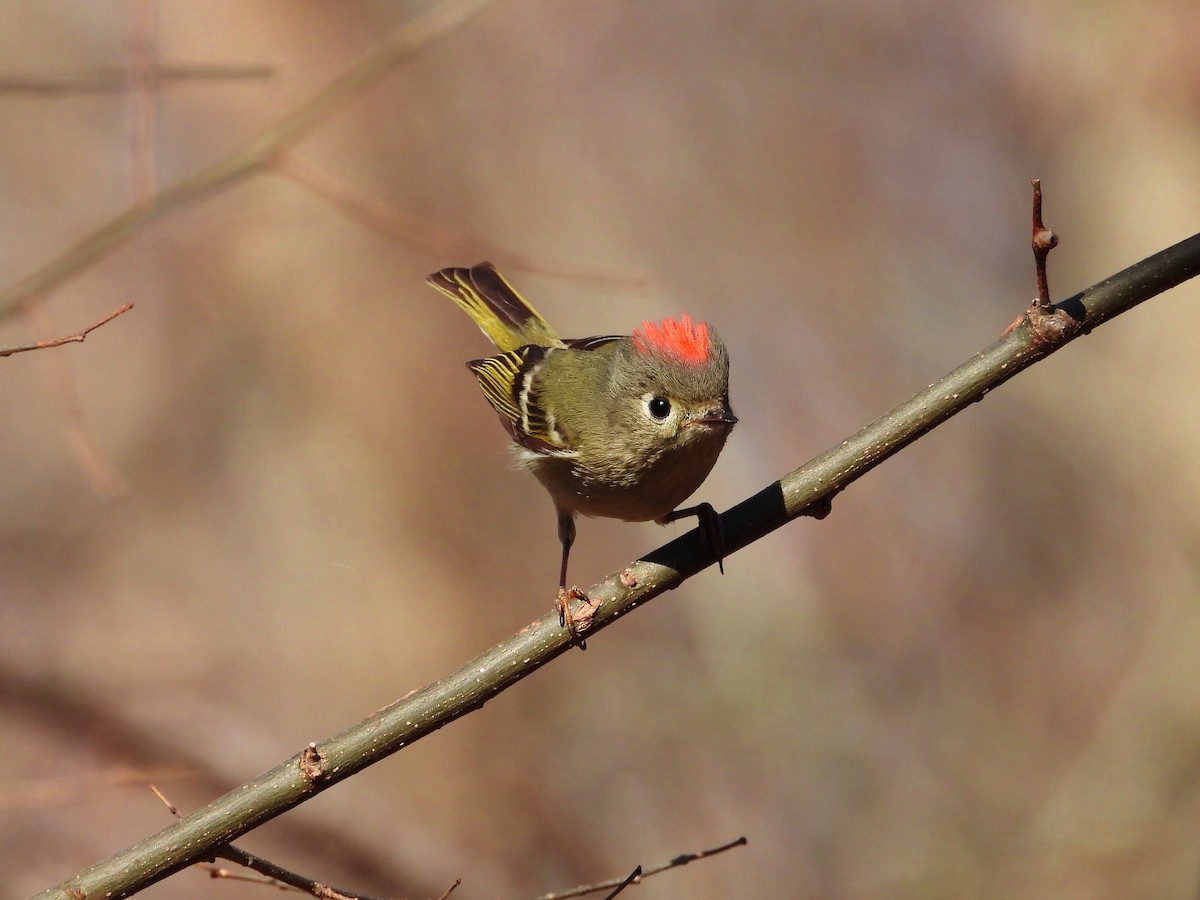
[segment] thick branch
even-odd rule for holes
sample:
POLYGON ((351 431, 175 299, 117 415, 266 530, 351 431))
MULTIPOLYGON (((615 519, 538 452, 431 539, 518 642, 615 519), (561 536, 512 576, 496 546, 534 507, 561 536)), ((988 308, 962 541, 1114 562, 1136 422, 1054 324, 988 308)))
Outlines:
MULTIPOLYGON (((327 788, 468 713, 572 647, 571 639, 553 611, 446 677, 415 692, 341 734, 307 748, 288 761, 179 822, 39 896, 44 898, 125 897, 198 860, 211 859, 222 846, 327 788)), ((801 515, 824 515, 834 496, 878 464, 1032 364, 1118 314, 1200 273, 1200 235, 1196 235, 1135 265, 1062 303, 1046 308, 1036 302, 1001 338, 927 389, 838 445, 723 514, 723 530, 727 556, 801 515)), ((715 562, 699 530, 692 530, 590 589, 587 594, 600 605, 588 629, 591 634, 715 562)))

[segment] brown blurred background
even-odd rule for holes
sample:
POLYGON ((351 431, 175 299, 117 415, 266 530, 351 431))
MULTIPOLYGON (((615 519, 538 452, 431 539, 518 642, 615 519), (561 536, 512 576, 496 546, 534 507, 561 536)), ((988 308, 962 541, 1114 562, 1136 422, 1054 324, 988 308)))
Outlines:
MULTIPOLYGON (((504 436, 462 363, 489 350, 467 318, 422 283, 430 270, 492 257, 566 336, 610 332, 683 310, 716 323, 733 356, 733 404, 742 420, 701 497, 726 508, 851 433, 992 341, 1035 293, 1028 243, 1029 178, 1044 179, 1048 223, 1063 237, 1049 267, 1053 295, 1062 298, 1200 229, 1200 13, 1194 2, 821 3, 663 0, 498 1, 354 99, 295 149, 325 179, 417 222, 415 243, 372 231, 289 176, 264 172, 161 219, 0 327, 3 345, 70 333, 131 300, 137 308, 75 345, 0 360, 5 418, 0 440, 0 875, 6 897, 42 889, 169 823, 149 779, 186 812, 460 664, 549 609, 559 556, 551 504, 533 478, 508 470, 504 436)), ((749 846, 647 881, 636 897, 1195 897, 1200 889, 1200 315, 1193 283, 1140 307, 1030 371, 853 486, 823 523, 800 520, 633 615, 461 721, 243 839, 243 846, 312 876, 366 892, 421 899, 462 878, 456 898, 523 897, 593 881, 746 835, 749 846)), ((132 204, 149 176, 165 188, 238 150, 426 6, 403 2, 10 0, 0 13, 0 281, 14 283, 132 204), (149 91, 29 92, 10 80, 96 72, 150 58, 165 66, 269 66, 270 78, 163 80, 149 91)), ((586 585, 683 529, 582 520, 571 575, 586 585)), ((260 897, 260 890, 181 872, 147 897, 260 897)))

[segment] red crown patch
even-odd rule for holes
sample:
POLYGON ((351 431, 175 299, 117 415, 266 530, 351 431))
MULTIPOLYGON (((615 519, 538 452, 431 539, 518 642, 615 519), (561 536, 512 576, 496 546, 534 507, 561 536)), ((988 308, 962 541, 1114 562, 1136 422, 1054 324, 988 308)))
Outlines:
POLYGON ((665 319, 660 322, 643 322, 630 336, 636 351, 643 353, 655 353, 673 358, 688 365, 700 366, 709 359, 709 335, 707 322, 694 323, 686 313, 678 319, 665 319))

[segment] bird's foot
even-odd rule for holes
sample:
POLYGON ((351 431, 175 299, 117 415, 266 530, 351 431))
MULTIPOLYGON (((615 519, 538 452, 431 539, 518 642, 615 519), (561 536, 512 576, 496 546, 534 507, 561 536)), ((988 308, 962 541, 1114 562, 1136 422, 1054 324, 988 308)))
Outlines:
POLYGON ((582 650, 586 650, 586 643, 581 635, 590 627, 599 605, 590 598, 583 590, 576 586, 570 588, 560 587, 555 602, 555 606, 559 613, 560 625, 566 627, 572 638, 582 650), (584 601, 584 605, 574 610, 571 607, 571 601, 576 599, 584 601))

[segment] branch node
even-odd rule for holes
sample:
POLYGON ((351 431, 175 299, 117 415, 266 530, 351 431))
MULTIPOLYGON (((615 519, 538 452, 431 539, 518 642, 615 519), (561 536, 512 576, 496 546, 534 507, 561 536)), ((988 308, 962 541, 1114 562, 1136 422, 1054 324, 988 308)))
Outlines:
POLYGON ((324 754, 319 751, 315 742, 311 742, 300 754, 299 761, 299 768, 301 776, 307 784, 312 785, 320 781, 324 776, 324 765, 326 760, 324 754))
POLYGON ((1080 329, 1080 324, 1063 309, 1050 305, 1044 305, 1039 297, 1033 301, 1024 316, 1029 321, 1031 341, 1035 348, 1042 351, 1048 347, 1057 347, 1067 342, 1076 336, 1080 329))

